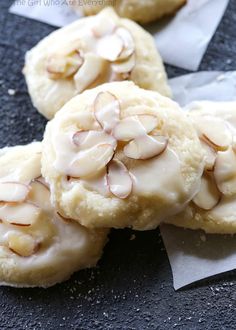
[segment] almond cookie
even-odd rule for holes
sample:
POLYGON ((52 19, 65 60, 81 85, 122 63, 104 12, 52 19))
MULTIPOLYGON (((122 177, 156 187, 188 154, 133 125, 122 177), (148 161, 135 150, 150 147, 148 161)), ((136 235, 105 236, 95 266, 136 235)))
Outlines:
POLYGON ((101 255, 107 236, 107 230, 89 230, 83 227, 73 220, 63 217, 52 208, 50 201, 50 189, 41 176, 41 143, 33 143, 28 145, 6 148, 0 150, 0 265, 0 285, 6 285, 20 287, 32 287, 36 286, 47 287, 68 279, 74 272, 82 268, 94 266, 101 255))
POLYGON ((161 58, 156 49, 152 36, 135 23, 129 20, 119 18, 112 9, 108 8, 96 16, 81 19, 51 34, 42 41, 26 54, 26 58, 24 72, 29 92, 35 107, 47 118, 51 119, 61 107, 74 96, 85 90, 110 81, 132 80, 138 85, 143 88, 157 91, 166 96, 170 96, 170 90, 167 84, 166 73, 161 58))
POLYGON ((82 2, 79 0, 68 0, 68 3, 72 6, 74 10, 80 13, 82 12, 86 15, 93 15, 98 13, 99 11, 108 6, 113 6, 117 12, 120 16, 128 18, 141 23, 148 23, 159 19, 167 15, 171 15, 175 13, 179 8, 186 4, 187 0, 120 0, 102 1, 98 1, 82 2))
POLYGON ((190 110, 189 115, 198 132, 205 155, 205 169, 202 177, 200 190, 193 199, 184 211, 177 215, 168 219, 166 222, 192 229, 202 229, 209 233, 236 233, 236 102, 205 102, 194 102, 186 108, 190 110))
POLYGON ((146 230, 156 228, 162 220, 171 214, 179 212, 193 196, 198 188, 203 167, 203 154, 196 132, 187 119, 185 114, 175 102, 155 92, 144 90, 136 86, 131 82, 116 82, 102 85, 91 90, 86 91, 68 102, 47 125, 43 143, 42 172, 51 188, 53 202, 63 216, 71 217, 87 227, 114 227, 118 228, 129 227, 139 230, 146 230))

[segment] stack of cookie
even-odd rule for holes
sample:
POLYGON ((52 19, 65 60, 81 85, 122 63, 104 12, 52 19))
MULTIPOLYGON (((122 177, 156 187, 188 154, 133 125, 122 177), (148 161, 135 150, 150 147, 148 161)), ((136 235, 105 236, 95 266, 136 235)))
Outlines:
POLYGON ((135 23, 129 20, 119 18, 110 7, 97 15, 82 19, 53 33, 27 53, 24 72, 33 104, 45 117, 52 119, 47 125, 43 141, 23 146, 2 149, 0 155, 0 228, 1 284, 17 286, 49 286, 67 279, 72 273, 82 268, 94 266, 100 257, 110 228, 123 228, 128 227, 138 230, 155 229, 162 221, 189 228, 201 228, 208 232, 234 233, 235 213, 236 178, 235 111, 235 104, 202 103, 193 105, 187 113, 168 97, 170 93, 163 64, 151 36, 135 23))

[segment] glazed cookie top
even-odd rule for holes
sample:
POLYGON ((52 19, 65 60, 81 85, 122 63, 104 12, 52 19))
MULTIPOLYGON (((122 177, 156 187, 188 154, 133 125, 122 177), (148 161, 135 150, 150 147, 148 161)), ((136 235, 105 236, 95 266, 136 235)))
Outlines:
POLYGON ((33 143, 26 146, 21 146, 1 149, 0 154, 0 254, 1 259, 0 272, 0 284, 20 286, 49 286, 68 278, 75 271, 84 267, 94 265, 101 254, 103 246, 106 240, 106 231, 89 231, 70 219, 66 219, 54 210, 50 202, 50 190, 41 175, 41 143, 33 143), (65 261, 67 265, 66 269, 61 268, 65 261))
POLYGON ((125 80, 132 80, 140 86, 147 89, 156 90, 165 95, 170 95, 170 90, 167 84, 166 76, 161 59, 157 51, 152 37, 134 22, 124 19, 120 19, 111 8, 107 8, 97 16, 81 19, 51 34, 40 42, 37 46, 27 53, 24 71, 29 91, 33 102, 36 108, 48 118, 52 118, 57 111, 71 98, 89 88, 96 86, 105 82, 125 80))
POLYGON ((156 227, 162 219, 180 209, 194 195, 202 169, 202 155, 199 141, 194 130, 177 104, 157 93, 142 90, 130 82, 115 83, 105 84, 82 94, 74 98, 68 103, 64 107, 47 126, 44 139, 43 162, 43 173, 53 192, 53 199, 59 209, 67 216, 72 216, 84 225, 94 227, 98 226, 113 227, 131 226, 137 229, 147 229, 156 227))
POLYGON ((236 206, 236 102, 205 102, 195 102, 186 107, 189 111, 189 116, 196 128, 205 154, 205 169, 202 177, 200 190, 195 196, 187 209, 181 214, 167 221, 178 225, 196 229, 201 228, 208 232, 219 233, 236 233, 236 218, 235 214, 236 206))

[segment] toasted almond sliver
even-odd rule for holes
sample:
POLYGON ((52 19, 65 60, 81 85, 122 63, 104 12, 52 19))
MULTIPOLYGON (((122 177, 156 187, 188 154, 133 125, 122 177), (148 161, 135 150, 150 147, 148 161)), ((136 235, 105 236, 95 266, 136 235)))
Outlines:
POLYGON ((51 79, 59 79, 66 78, 71 76, 77 72, 81 66, 83 62, 83 59, 78 51, 75 51, 70 54, 66 55, 62 54, 53 55, 49 57, 47 62, 47 66, 46 68, 48 72, 51 79))
POLYGON ((67 174, 73 177, 82 178, 92 176, 94 175, 107 165, 112 158, 114 154, 114 149, 112 145, 108 144, 101 144, 93 147, 87 150, 82 151, 78 153, 77 158, 73 161, 67 174))
POLYGON ((30 187, 31 185, 31 190, 28 197, 27 201, 32 203, 38 207, 43 210, 48 211, 52 210, 52 206, 50 202, 50 191, 46 184, 45 185, 42 181, 38 181, 36 180, 32 182, 31 181, 30 187))
POLYGON ((117 60, 121 54, 123 50, 124 46, 124 43, 122 39, 115 33, 113 33, 113 34, 105 36, 101 39, 99 41, 97 47, 97 51, 98 55, 104 59, 112 62, 117 60))
POLYGON ((41 213, 41 211, 39 208, 32 204, 24 202, 24 203, 17 204, 13 204, 3 203, 0 206, 0 219, 4 222, 14 225, 19 226, 29 226, 36 222, 41 213))
POLYGON ((166 137, 162 136, 156 136, 142 135, 133 140, 127 144, 124 148, 124 154, 128 157, 134 159, 138 159, 143 160, 152 158, 161 154, 166 148, 168 143, 168 139, 166 137))
POLYGON ((115 150, 117 144, 116 139, 112 136, 103 131, 89 130, 91 131, 79 131, 74 134, 72 138, 75 145, 78 146, 78 150, 80 151, 88 149, 100 144, 108 144, 112 145, 115 150))
POLYGON ((30 188, 29 186, 18 182, 0 182, 0 201, 3 202, 22 202, 26 200, 28 193, 29 195, 30 188))
POLYGON ((103 72, 105 63, 103 59, 96 55, 92 53, 87 53, 84 59, 83 63, 77 72, 74 76, 74 81, 77 90, 79 94, 95 82, 102 73, 103 72))
POLYGON ((236 193, 236 155, 232 148, 230 147, 229 149, 223 152, 218 152, 217 155, 215 164, 214 169, 214 175, 218 189, 220 190, 222 194, 230 196, 236 193))
POLYGON ((116 73, 129 73, 134 69, 136 61, 135 58, 135 54, 132 54, 129 58, 122 61, 119 61, 112 63, 111 68, 112 66, 112 70, 116 73))
POLYGON ((219 118, 211 116, 203 116, 203 117, 195 119, 194 123, 198 131, 200 138, 205 142, 211 147, 215 149, 217 151, 223 151, 227 149, 232 142, 233 137, 231 132, 225 121, 219 118))
POLYGON ((111 34, 115 31, 116 27, 113 17, 108 17, 104 15, 96 15, 98 16, 94 16, 94 23, 92 27, 92 32, 95 37, 98 38, 111 34))
POLYGON ((39 247, 39 244, 32 236, 25 234, 17 232, 9 232, 8 237, 8 246, 11 251, 22 257, 28 257, 36 253, 39 247))
POLYGON ((214 169, 217 153, 214 149, 209 146, 206 142, 202 141, 200 141, 203 149, 205 153, 205 170, 208 171, 213 171, 214 169))
POLYGON ((121 199, 125 199, 126 198, 131 194, 132 190, 132 180, 127 169, 123 163, 117 160, 113 160, 109 163, 108 167, 108 171, 107 178, 109 189, 110 190, 112 194, 121 199))
POLYGON ((115 32, 118 37, 123 41, 123 49, 119 56, 119 59, 123 59, 127 58, 133 54, 135 50, 135 46, 133 38, 131 34, 127 29, 123 27, 118 27, 115 32))
POLYGON ((98 122, 101 126, 106 132, 110 133, 119 121, 120 119, 120 105, 118 99, 114 95, 109 92, 102 92, 97 95, 97 96, 94 102, 94 115, 98 122))
POLYGON ((201 179, 201 183, 200 190, 195 196, 193 199, 194 204, 198 206, 200 208, 204 210, 210 210, 214 208, 219 202, 221 197, 221 195, 217 187, 213 176, 208 174, 204 174, 201 179))
POLYGON ((129 141, 138 137, 149 133, 156 127, 158 122, 157 118, 151 115, 136 115, 138 116, 133 116, 127 117, 121 120, 115 127, 113 131, 113 135, 117 140, 124 141, 129 141))

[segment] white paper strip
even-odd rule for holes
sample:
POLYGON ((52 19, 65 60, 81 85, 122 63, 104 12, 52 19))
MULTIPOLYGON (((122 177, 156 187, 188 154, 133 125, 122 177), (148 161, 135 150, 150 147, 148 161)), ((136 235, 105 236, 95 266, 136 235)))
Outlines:
POLYGON ((169 225, 161 225, 161 233, 168 255, 171 266, 173 277, 173 285, 175 290, 177 290, 192 283, 211 276, 235 269, 236 269, 236 237, 224 235, 207 235, 200 231, 196 231, 179 228, 169 225))
POLYGON ((227 101, 236 100, 236 71, 228 72, 211 71, 207 72, 200 72, 186 75, 171 79, 169 81, 173 93, 173 97, 182 107, 193 101, 202 100, 223 101, 227 101))
MULTIPOLYGON (((156 23, 146 28, 154 35, 157 46, 165 62, 179 67, 191 70, 196 70, 200 63, 207 47, 223 15, 229 0, 188 0, 188 3, 178 12, 174 18, 169 19, 167 23, 164 24, 156 23)), ((74 13, 67 5, 66 0, 18 0, 10 7, 10 12, 16 14, 47 23, 59 27, 69 24, 79 18, 74 13)))
POLYGON ((172 65, 190 70, 197 70, 209 43, 224 13, 229 1, 227 0, 188 0, 188 4, 181 9, 172 20, 159 31, 152 27, 152 32, 155 37, 157 46, 165 62, 172 65))
MULTIPOLYGON (((187 230, 182 228, 178 228, 170 225, 161 225, 161 233, 172 269, 174 287, 176 290, 187 285, 208 277, 232 270, 236 268, 236 236, 224 235, 207 235, 200 231, 187 230)), ((222 72, 202 72, 186 75, 172 79, 169 81, 173 91, 174 99, 184 107, 188 104, 197 100, 226 101, 236 100, 236 71, 226 73, 222 72)))

